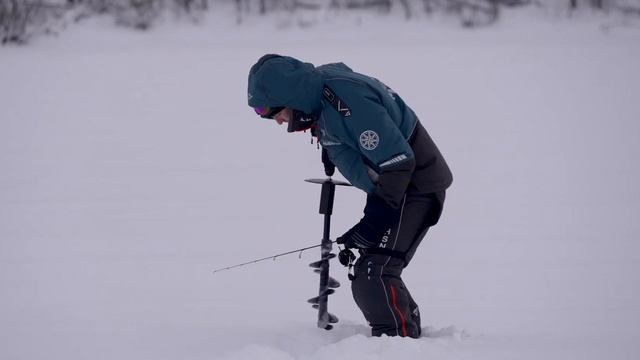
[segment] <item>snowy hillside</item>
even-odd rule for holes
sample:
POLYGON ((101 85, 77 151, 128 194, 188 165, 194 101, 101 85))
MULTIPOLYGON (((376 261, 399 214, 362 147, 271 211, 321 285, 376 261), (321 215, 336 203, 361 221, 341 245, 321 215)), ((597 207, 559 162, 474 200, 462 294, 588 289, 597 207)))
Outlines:
MULTIPOLYGON (((214 19, 201 27, 163 26, 150 33, 134 33, 97 20, 69 30, 60 38, 42 37, 27 47, 0 47, 0 360, 279 359, 546 359, 639 359, 640 313, 640 189, 640 122, 640 30, 620 26, 603 33, 600 20, 542 21, 522 18, 472 32, 446 24, 388 23, 384 28, 346 24, 302 29, 255 23, 235 29, 232 19, 214 19), (315 250, 212 275, 215 268, 319 243, 323 220, 317 213, 319 188, 302 180, 323 175, 319 152, 306 134, 287 134, 284 128, 257 117, 246 105, 246 78, 249 67, 265 52, 287 54, 318 64, 342 60, 357 71, 377 76, 401 94, 421 118, 452 168, 454 179, 440 224, 431 231, 403 276, 421 309, 426 336, 421 339, 373 338, 351 297, 345 270, 333 261, 332 274, 344 284, 329 300, 329 309, 342 319, 332 331, 315 329, 315 312, 305 301, 317 293, 317 278, 306 264, 319 258, 315 250)), ((332 227, 334 239, 360 218, 364 196, 355 189, 338 189, 332 227)))

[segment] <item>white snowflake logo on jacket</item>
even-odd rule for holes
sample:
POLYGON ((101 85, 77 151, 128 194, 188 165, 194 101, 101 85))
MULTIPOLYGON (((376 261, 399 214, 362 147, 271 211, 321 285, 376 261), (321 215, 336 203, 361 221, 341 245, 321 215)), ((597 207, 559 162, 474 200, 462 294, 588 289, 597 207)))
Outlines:
POLYGON ((366 150, 373 150, 378 146, 379 142, 379 138, 378 134, 374 131, 370 130, 367 130, 362 133, 361 134, 359 140, 362 147, 366 150))

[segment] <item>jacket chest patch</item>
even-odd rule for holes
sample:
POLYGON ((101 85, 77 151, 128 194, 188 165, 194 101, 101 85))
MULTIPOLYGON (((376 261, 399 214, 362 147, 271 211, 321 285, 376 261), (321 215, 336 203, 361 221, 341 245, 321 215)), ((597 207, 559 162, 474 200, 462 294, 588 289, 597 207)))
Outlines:
POLYGON ((330 103, 343 117, 347 117, 351 116, 351 111, 347 104, 338 97, 329 87, 325 86, 323 89, 323 95, 326 101, 330 103))

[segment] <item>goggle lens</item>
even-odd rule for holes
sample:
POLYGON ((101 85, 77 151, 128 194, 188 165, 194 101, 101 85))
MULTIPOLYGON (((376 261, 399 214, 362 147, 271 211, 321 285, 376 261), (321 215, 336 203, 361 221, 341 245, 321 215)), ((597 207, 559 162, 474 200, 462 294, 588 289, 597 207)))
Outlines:
POLYGON ((263 118, 271 119, 285 107, 257 107, 253 109, 257 114, 263 118))

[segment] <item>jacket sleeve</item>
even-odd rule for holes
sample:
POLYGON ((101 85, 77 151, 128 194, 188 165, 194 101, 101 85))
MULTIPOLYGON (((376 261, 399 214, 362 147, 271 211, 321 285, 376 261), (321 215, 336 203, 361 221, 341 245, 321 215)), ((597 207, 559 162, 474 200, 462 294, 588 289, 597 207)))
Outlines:
POLYGON ((373 92, 368 89, 356 89, 357 93, 347 91, 344 99, 351 109, 351 116, 343 118, 347 133, 358 150, 359 154, 379 175, 373 194, 377 195, 394 208, 400 207, 415 167, 415 162, 413 150, 385 108, 373 92))
POLYGON ((401 163, 382 168, 374 193, 383 199, 391 206, 396 209, 402 205, 403 199, 415 168, 415 160, 412 158, 401 163))

